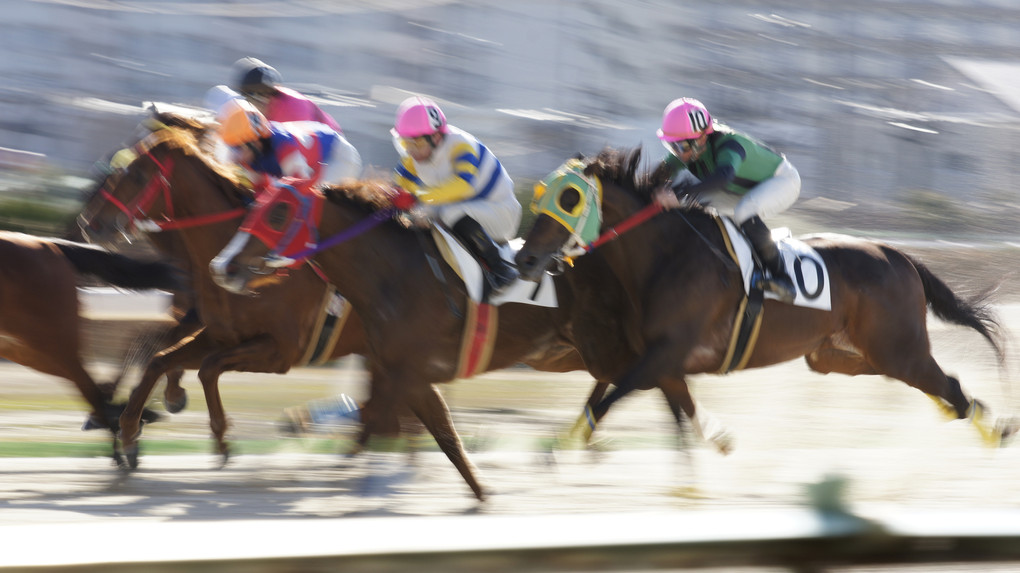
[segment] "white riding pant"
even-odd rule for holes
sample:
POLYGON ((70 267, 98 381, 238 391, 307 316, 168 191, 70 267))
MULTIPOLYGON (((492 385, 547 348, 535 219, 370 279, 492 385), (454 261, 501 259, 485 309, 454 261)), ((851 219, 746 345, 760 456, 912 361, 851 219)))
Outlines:
POLYGON ((766 219, 784 211, 795 203, 800 194, 801 182, 799 172, 785 157, 771 178, 762 181, 741 198, 734 209, 734 221, 739 225, 755 216, 766 219))
POLYGON ((326 166, 319 183, 328 184, 338 184, 344 179, 358 179, 361 175, 363 166, 361 156, 354 146, 341 135, 332 148, 329 158, 325 160, 326 166))
POLYGON ((468 216, 477 221, 490 237, 496 242, 505 243, 516 237, 521 221, 522 207, 511 192, 507 198, 497 201, 491 198, 480 200, 472 200, 454 203, 427 206, 433 219, 441 220, 448 228, 452 228, 462 217, 468 216))

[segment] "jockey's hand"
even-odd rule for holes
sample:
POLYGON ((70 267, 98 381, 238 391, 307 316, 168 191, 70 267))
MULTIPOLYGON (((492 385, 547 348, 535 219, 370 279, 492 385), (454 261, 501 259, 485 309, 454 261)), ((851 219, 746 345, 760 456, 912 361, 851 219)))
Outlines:
POLYGON ((432 224, 432 214, 427 205, 418 202, 405 212, 411 227, 422 228, 429 228, 432 224))
POLYGON ((390 201, 392 206, 397 209, 403 211, 408 211, 418 204, 417 197, 412 193, 400 187, 393 187, 390 194, 390 201))
POLYGON ((670 209, 679 208, 681 205, 677 196, 669 186, 658 189, 655 193, 654 198, 655 202, 665 209, 670 209))

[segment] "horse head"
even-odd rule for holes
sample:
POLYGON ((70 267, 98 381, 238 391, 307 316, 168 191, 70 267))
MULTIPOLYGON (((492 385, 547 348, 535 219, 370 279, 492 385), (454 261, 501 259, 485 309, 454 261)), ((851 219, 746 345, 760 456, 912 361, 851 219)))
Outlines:
POLYGON ((525 242, 515 261, 522 278, 536 282, 554 264, 570 263, 573 259, 588 252, 605 228, 615 225, 649 203, 650 190, 663 176, 658 169, 651 176, 641 177, 635 174, 641 153, 639 148, 628 153, 607 148, 594 158, 583 160, 578 158, 570 159, 540 182, 536 187, 531 209, 538 215, 533 227, 525 237, 525 242))
POLYGON ((302 182, 285 178, 261 193, 255 206, 251 208, 237 232, 230 241, 210 263, 210 270, 216 283, 228 291, 240 294, 254 294, 264 287, 281 282, 287 275, 287 269, 295 268, 305 263, 321 250, 351 238, 370 227, 364 223, 377 223, 390 217, 388 192, 391 185, 381 180, 354 181, 320 190, 313 188, 302 182), (320 230, 319 226, 327 196, 334 203, 351 205, 355 208, 351 221, 332 224, 346 229, 330 235, 326 242, 319 242, 320 230), (347 226, 354 218, 364 219, 361 225, 347 226))
MULTIPOLYGON (((208 143, 201 138, 206 132, 197 125, 161 124, 133 146, 119 151, 111 158, 109 173, 86 202, 77 220, 82 236, 95 243, 111 245, 125 239, 129 241, 140 233, 179 227, 181 220, 223 211, 231 204, 239 210, 248 193, 229 169, 214 159, 208 143), (209 193, 210 186, 229 190, 224 193, 209 193)), ((239 218, 241 210, 231 214, 239 218)))

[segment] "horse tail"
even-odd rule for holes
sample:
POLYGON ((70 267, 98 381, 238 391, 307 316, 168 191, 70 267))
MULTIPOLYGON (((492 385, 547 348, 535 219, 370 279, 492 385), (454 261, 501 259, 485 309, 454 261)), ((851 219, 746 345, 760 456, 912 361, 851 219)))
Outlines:
POLYGON ((981 334, 994 348, 1000 363, 1005 362, 1005 347, 1003 330, 987 300, 993 289, 980 294, 969 300, 963 300, 956 295, 949 286, 940 279, 921 262, 907 256, 920 276, 928 306, 939 319, 950 323, 972 328, 981 334))
POLYGON ((157 261, 143 261, 120 254, 111 252, 101 247, 57 239, 50 240, 80 273, 92 275, 109 284, 128 289, 145 289, 182 290, 186 285, 186 276, 180 269, 168 263, 157 261))

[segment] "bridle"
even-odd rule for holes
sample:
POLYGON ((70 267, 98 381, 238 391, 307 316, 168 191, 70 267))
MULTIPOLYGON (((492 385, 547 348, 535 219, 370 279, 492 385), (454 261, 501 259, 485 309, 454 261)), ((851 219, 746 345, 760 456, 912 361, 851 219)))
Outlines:
MULTIPOLYGON (((202 226, 241 217, 247 212, 247 207, 239 207, 221 212, 181 218, 175 217, 170 182, 175 161, 170 156, 161 161, 153 154, 151 148, 140 155, 149 159, 158 169, 156 176, 151 178, 142 191, 130 201, 124 202, 110 192, 105 185, 100 189, 99 194, 123 213, 126 218, 126 225, 118 219, 118 232, 128 238, 135 230, 150 233, 202 226), (161 219, 152 219, 148 213, 159 198, 163 200, 165 211, 161 219)), ((87 222, 79 221, 80 225, 87 222)))

